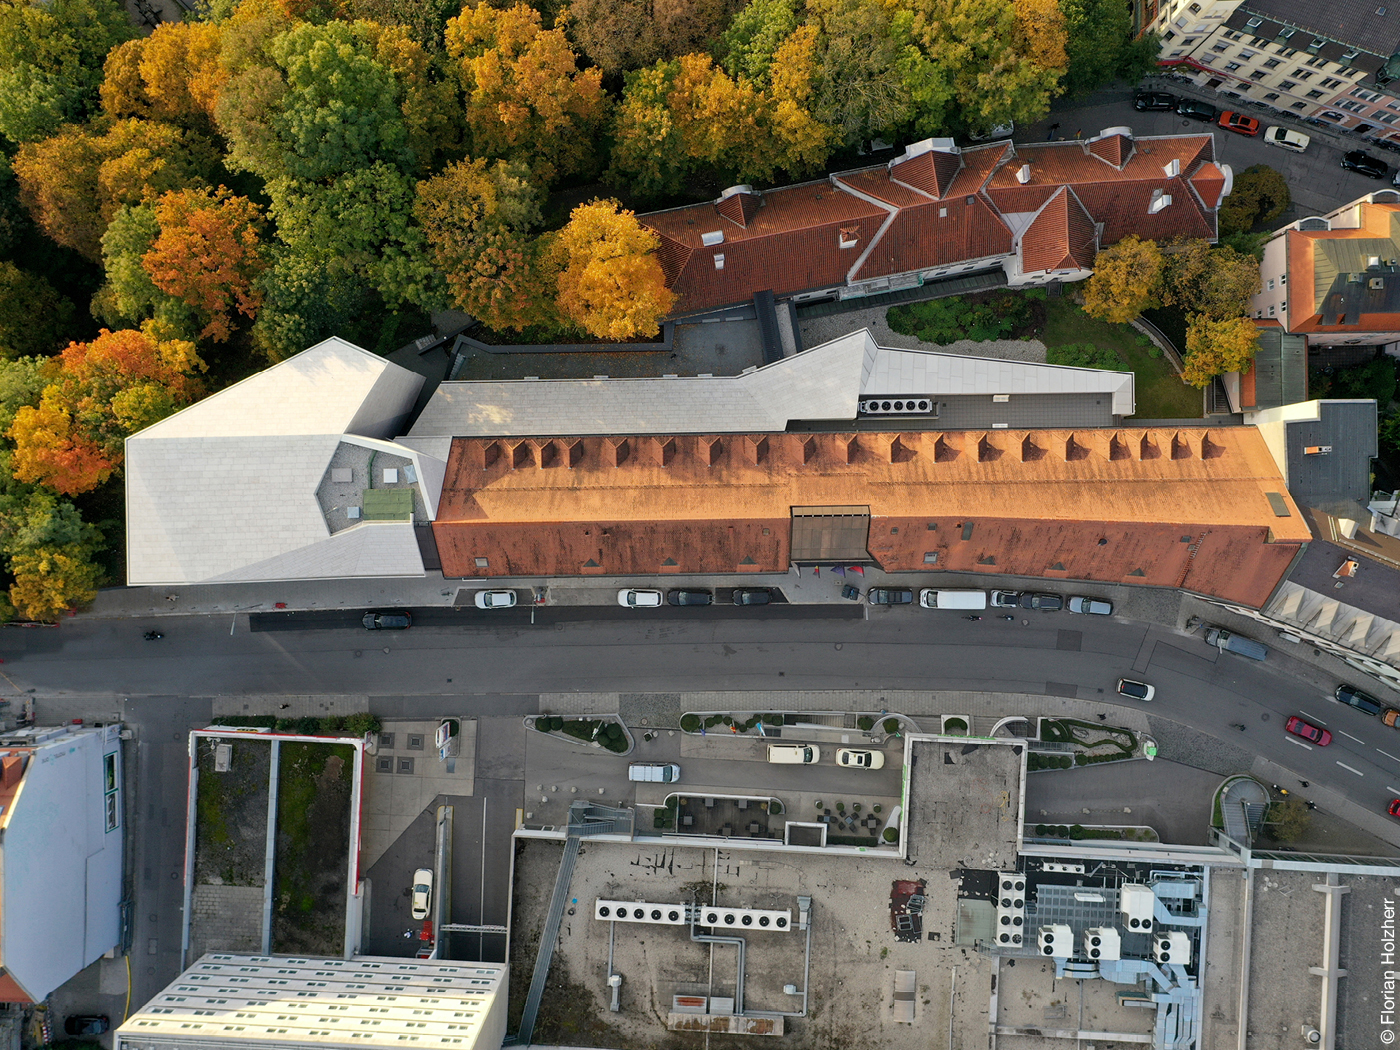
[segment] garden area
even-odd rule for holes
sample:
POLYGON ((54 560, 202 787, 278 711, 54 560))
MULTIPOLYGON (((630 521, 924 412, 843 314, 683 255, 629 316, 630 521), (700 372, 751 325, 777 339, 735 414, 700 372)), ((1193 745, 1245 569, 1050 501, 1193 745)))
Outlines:
POLYGON ((1202 415, 1202 398, 1199 391, 1184 384, 1166 356, 1146 336, 1128 324, 1109 323, 1090 316, 1067 298, 1049 299, 1044 289, 1033 288, 1022 291, 1008 291, 947 298, 889 307, 886 321, 894 331, 942 346, 962 340, 987 341, 1003 339, 1040 340, 1046 345, 1049 364, 1134 372, 1138 417, 1153 419, 1198 418, 1202 415))
POLYGON ((257 887, 264 885, 268 781, 270 770, 270 741, 255 736, 247 741, 199 738, 196 829, 194 884, 257 887), (215 753, 219 745, 230 746, 228 771, 216 772, 215 753))
POLYGON ((1141 827, 1116 828, 1112 827, 1093 827, 1087 828, 1080 824, 1068 825, 1057 825, 1037 824, 1034 829, 1036 837, 1065 839, 1070 841, 1097 840, 1141 842, 1155 842, 1160 841, 1156 832, 1149 828, 1141 827))
POLYGON ((549 734, 559 734, 589 744, 595 743, 617 754, 626 754, 631 750, 632 744, 621 724, 611 719, 566 719, 561 716, 542 715, 533 720, 533 727, 536 731, 549 734))
MULTIPOLYGON (((1073 765, 1082 766, 1131 758, 1137 752, 1138 740, 1130 730, 1068 718, 1054 719, 1046 718, 1041 720, 1040 733, 1041 739, 1050 742, 1071 744, 1081 749, 1073 757, 1073 765)), ((1065 762, 1069 755, 1042 756, 1054 765, 1043 765, 1039 768, 1068 768, 1065 762)))
POLYGON ((350 807, 355 749, 349 744, 290 742, 280 746, 272 949, 276 952, 338 956, 344 948, 349 851, 350 807))

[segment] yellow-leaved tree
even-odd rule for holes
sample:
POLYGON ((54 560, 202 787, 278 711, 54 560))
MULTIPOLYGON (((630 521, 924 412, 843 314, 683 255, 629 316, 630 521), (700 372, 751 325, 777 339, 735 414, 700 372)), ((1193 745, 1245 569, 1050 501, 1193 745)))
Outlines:
POLYGON ((1092 316, 1111 323, 1127 323, 1137 318, 1142 311, 1159 305, 1162 286, 1163 255, 1156 243, 1132 235, 1097 253, 1094 263, 1094 273, 1084 285, 1084 311, 1092 316))
POLYGON ((666 286, 663 272, 655 253, 660 244, 656 233, 640 224, 632 211, 621 210, 616 200, 596 200, 573 209, 569 223, 558 233, 554 248, 559 266, 557 305, 561 314, 599 338, 620 340, 654 335, 674 302, 674 295, 666 286))
POLYGON ((1243 316, 1219 320, 1200 314, 1191 317, 1186 336, 1187 352, 1184 359, 1183 380, 1195 387, 1205 388, 1215 376, 1234 371, 1248 371, 1258 348, 1258 329, 1253 320, 1243 316))

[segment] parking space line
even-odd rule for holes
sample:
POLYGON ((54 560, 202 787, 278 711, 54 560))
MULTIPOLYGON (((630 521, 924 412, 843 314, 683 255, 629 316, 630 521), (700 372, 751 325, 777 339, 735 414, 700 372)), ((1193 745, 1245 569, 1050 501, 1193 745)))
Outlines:
POLYGON ((1327 722, 1321 719, 1307 711, 1300 708, 1299 710, 1309 719, 1315 723, 1322 726, 1326 726, 1327 722))
POLYGON ((1394 761, 1400 761, 1400 759, 1378 748, 1376 750, 1381 754, 1388 758, 1392 759, 1394 761))
POLYGON ((1363 773, 1337 760, 1337 765, 1355 774, 1360 777, 1364 777, 1363 773))
POLYGON ((1354 741, 1361 744, 1365 745, 1367 742, 1350 734, 1343 731, 1339 731, 1341 735, 1345 736, 1354 741))
POLYGON ((1400 797, 1400 789, 1395 788, 1391 786, 1387 785, 1387 790, 1400 797))
POLYGON ((1310 745, 1290 735, 1285 738, 1291 743, 1309 750, 1313 749, 1312 745, 1310 745))

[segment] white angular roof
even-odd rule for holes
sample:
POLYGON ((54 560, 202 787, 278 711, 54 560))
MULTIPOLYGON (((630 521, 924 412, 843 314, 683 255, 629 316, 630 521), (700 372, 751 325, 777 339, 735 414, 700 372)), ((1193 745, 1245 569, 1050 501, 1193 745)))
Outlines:
MULTIPOLYGON (((126 439, 127 582, 132 585, 159 585, 207 581, 410 575, 424 572, 409 526, 363 523, 332 536, 315 494, 343 437, 389 438, 403 428, 424 378, 343 340, 332 338, 218 393, 126 439)), ((418 461, 418 454, 405 448, 401 453, 418 461)))
POLYGON ((794 420, 854 420, 861 397, 900 394, 992 395, 1005 394, 1103 393, 1113 396, 1113 414, 1130 415, 1134 412, 1134 374, 924 351, 880 348, 866 328, 739 376, 446 382, 438 387, 406 439, 417 446, 426 439, 483 436, 738 433, 783 431, 794 420))

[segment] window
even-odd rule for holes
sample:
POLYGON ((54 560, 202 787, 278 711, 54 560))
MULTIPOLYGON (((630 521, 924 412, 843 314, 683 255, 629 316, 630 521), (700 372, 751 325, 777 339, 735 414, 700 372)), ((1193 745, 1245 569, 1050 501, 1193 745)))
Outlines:
POLYGON ((1319 115, 1324 118, 1332 121, 1343 122, 1347 119, 1343 114, 1332 111, 1324 111, 1319 115))
POLYGON ((1170 57, 1175 58, 1179 57, 1185 53, 1183 50, 1179 49, 1172 52, 1170 57))
POLYGON ((1288 302, 1284 301, 1280 303, 1279 309, 1286 312, 1287 307, 1287 303, 1288 302))
POLYGON ((1372 92, 1356 87, 1351 90, 1350 94, 1355 97, 1368 101, 1373 101, 1382 97, 1380 94, 1372 92))
POLYGON ((1359 101, 1349 100, 1339 104, 1340 109, 1350 112, 1359 112, 1366 109, 1367 105, 1359 101))
POLYGON ((1314 89, 1306 93, 1306 97, 1310 99, 1318 99, 1323 98, 1324 92, 1314 89))
POLYGON ((1264 62, 1265 69, 1274 69, 1281 65, 1281 60, 1275 58, 1271 58, 1264 62))
POLYGON ((1272 101, 1276 100, 1280 97, 1278 93, 1274 92, 1269 92, 1264 95, 1264 101, 1272 101))
POLYGON ((1280 286, 1286 285, 1287 279, 1286 274, 1279 276, 1279 282, 1280 286))
POLYGON ((1164 35, 1164 40, 1169 42, 1174 39, 1176 35, 1174 31, 1168 30, 1164 35))
POLYGON ((1342 80, 1332 77, 1326 77, 1321 83, 1322 88, 1333 89, 1340 86, 1344 83, 1342 80))
POLYGON ((1387 113, 1377 116, 1379 121, 1388 125, 1394 124, 1398 120, 1400 120, 1400 114, 1392 113, 1387 113))
POLYGON ((1203 65, 1213 65, 1218 57, 1214 55, 1206 55, 1202 57, 1201 61, 1203 65))
POLYGON ((1276 308, 1274 305, 1270 305, 1267 312, 1269 317, 1274 317, 1276 313, 1276 308))
POLYGON ((1219 53, 1222 53, 1228 50, 1229 45, 1225 43, 1218 43, 1212 46, 1212 50, 1219 53))
POLYGON ((1231 61, 1225 64, 1224 69, 1228 72, 1234 72, 1242 68, 1240 63, 1231 61))
POLYGON ((1311 71, 1300 68, 1294 70, 1292 76, 1293 76, 1300 80, 1309 80, 1313 74, 1311 71))
POLYGON ((1280 89, 1286 92, 1292 91, 1297 86, 1295 82, 1284 80, 1279 83, 1280 89))
POLYGON ((1303 102, 1295 102, 1290 107, 1296 110, 1305 110, 1307 107, 1307 103, 1303 102))
POLYGON ((1271 278, 1267 282, 1267 289, 1272 291, 1275 287, 1275 279, 1271 278))
POLYGON ((1238 56, 1241 60, 1248 61, 1256 57, 1256 53, 1243 48, 1239 53, 1238 56))
POLYGON ((1251 72, 1251 80, 1258 81, 1267 75, 1265 71, 1259 70, 1251 72))

